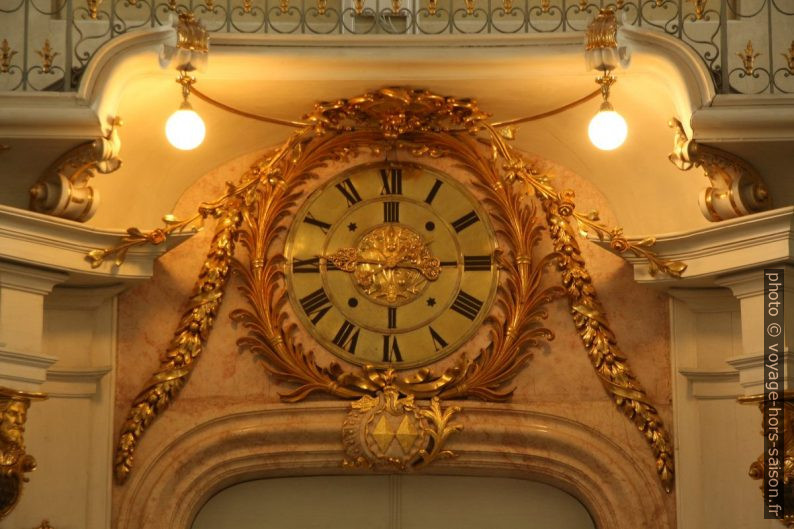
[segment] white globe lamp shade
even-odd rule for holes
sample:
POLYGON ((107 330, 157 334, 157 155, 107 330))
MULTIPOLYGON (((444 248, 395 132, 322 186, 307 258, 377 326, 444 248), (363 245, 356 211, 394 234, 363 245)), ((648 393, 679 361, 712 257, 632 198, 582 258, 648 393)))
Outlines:
POLYGON ((172 114, 166 122, 165 129, 166 136, 170 144, 179 150, 191 150, 196 148, 203 142, 206 131, 205 124, 199 115, 186 102, 181 105, 179 110, 172 114))
POLYGON ((601 106, 601 110, 594 116, 590 122, 588 129, 588 134, 591 141, 598 149, 608 151, 613 150, 621 146, 624 142, 627 136, 628 129, 626 121, 621 115, 614 111, 612 107, 608 102, 601 106))

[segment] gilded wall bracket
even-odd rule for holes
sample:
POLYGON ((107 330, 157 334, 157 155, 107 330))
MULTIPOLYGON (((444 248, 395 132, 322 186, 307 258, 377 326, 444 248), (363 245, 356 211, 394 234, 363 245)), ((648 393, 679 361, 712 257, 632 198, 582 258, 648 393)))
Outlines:
MULTIPOLYGON (((780 459, 782 463, 783 497, 783 504, 787 505, 794 501, 794 393, 787 391, 783 392, 783 416, 781 436, 784 442, 783 455, 780 459)), ((763 481, 759 487, 765 500, 767 499, 764 489, 765 465, 766 453, 762 452, 755 461, 751 463, 748 473, 752 479, 763 481)), ((741 404, 757 404, 763 417, 765 402, 764 394, 738 398, 741 404)), ((794 513, 784 511, 783 516, 778 520, 789 529, 794 529, 794 513)), ((761 436, 765 434, 762 422, 761 436)))
POLYGON ((42 400, 46 398, 45 394, 20 391, 0 387, 0 520, 6 517, 18 503, 21 496, 24 483, 28 481, 26 474, 36 469, 36 462, 33 456, 26 453, 24 442, 25 425, 27 417, 27 411, 32 400, 42 400))
POLYGON ((757 170, 745 160, 729 152, 710 146, 702 144, 688 138, 681 122, 673 117, 668 124, 674 131, 674 142, 672 152, 669 156, 670 161, 678 168, 685 171, 698 167, 703 169, 706 177, 710 180, 711 186, 704 189, 699 196, 699 205, 704 216, 710 221, 714 222, 747 215, 770 209, 772 204, 768 189, 757 170))
POLYGON ((88 221, 96 212, 99 202, 99 192, 89 185, 91 180, 97 173, 104 174, 112 173, 120 168, 121 160, 117 157, 121 146, 118 130, 122 123, 119 117, 110 120, 111 130, 103 137, 77 146, 65 153, 49 167, 38 181, 30 190, 30 209, 37 212, 80 222, 88 221))

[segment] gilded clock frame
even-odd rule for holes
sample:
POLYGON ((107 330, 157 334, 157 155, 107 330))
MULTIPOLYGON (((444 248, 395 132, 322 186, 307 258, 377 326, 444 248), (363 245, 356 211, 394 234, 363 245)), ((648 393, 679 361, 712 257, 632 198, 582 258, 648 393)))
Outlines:
POLYGON ((559 297, 567 298, 572 319, 598 379, 620 412, 640 431, 651 449, 661 484, 670 492, 673 481, 673 450, 670 436, 619 347, 599 301, 578 243, 578 235, 592 235, 608 242, 613 251, 645 258, 652 272, 679 277, 687 267, 684 263, 660 259, 653 251, 653 238, 634 241, 624 237, 621 229, 602 225, 595 214, 582 214, 575 210, 573 190, 557 190, 546 175, 537 171, 527 157, 507 143, 516 135, 512 127, 490 123, 475 101, 438 95, 427 91, 400 87, 379 89, 347 100, 319 103, 304 118, 305 125, 254 164, 221 198, 201 205, 195 217, 181 221, 167 215, 165 227, 145 233, 132 227, 116 247, 90 251, 88 257, 96 267, 111 256, 120 264, 127 249, 140 244, 161 244, 170 233, 182 231, 209 217, 217 219, 214 236, 186 312, 158 369, 133 401, 121 431, 115 457, 115 478, 123 484, 132 468, 134 451, 148 427, 177 397, 201 355, 215 321, 232 269, 238 272, 249 308, 233 310, 232 315, 248 332, 237 344, 257 355, 271 376, 294 386, 280 397, 286 402, 298 402, 317 392, 355 401, 353 411, 375 397, 396 399, 405 394, 406 404, 390 406, 400 413, 410 413, 412 399, 431 399, 431 405, 423 409, 425 437, 434 440, 407 462, 415 467, 452 454, 440 446, 459 426, 449 422, 458 407, 441 408, 441 400, 475 397, 488 401, 506 401, 513 391, 508 384, 525 365, 534 347, 554 336, 543 324, 546 304, 559 297), (295 338, 297 325, 284 310, 287 294, 283 284, 284 260, 278 249, 287 221, 303 197, 307 183, 330 162, 354 161, 365 152, 382 156, 388 152, 405 152, 416 158, 450 158, 478 177, 475 184, 484 195, 500 238, 509 242, 497 256, 505 280, 500 282, 495 303, 502 316, 485 318, 490 343, 472 355, 459 354, 455 363, 438 373, 426 368, 400 376, 391 369, 318 363, 315 353, 295 338), (548 266, 556 268, 562 280, 559 286, 541 290, 541 279, 548 266), (539 257, 535 248, 545 228, 555 251, 539 257), (239 246, 248 251, 249 259, 234 256, 239 246))
MULTIPOLYGON (((381 167, 400 168, 407 168, 424 171, 443 178, 459 192, 471 199, 472 206, 481 218, 485 218, 484 226, 492 246, 491 281, 492 285, 483 304, 483 308, 468 326, 467 330, 433 355, 416 361, 401 363, 368 362, 351 358, 350 355, 333 351, 318 334, 308 316, 296 306, 297 297, 292 280, 294 273, 288 265, 295 236, 297 232, 293 232, 291 223, 282 253, 286 259, 285 280, 293 311, 304 329, 308 331, 320 346, 328 350, 344 361, 361 366, 371 365, 377 369, 387 369, 391 367, 400 371, 416 368, 435 363, 459 351, 462 346, 479 334, 479 328, 493 307, 499 280, 499 267, 495 257, 500 250, 498 240, 490 219, 490 213, 478 202, 476 197, 469 191, 461 180, 431 165, 406 161, 377 161, 360 163, 349 166, 307 192, 306 198, 296 211, 293 223, 303 217, 303 213, 309 211, 313 195, 322 193, 334 184, 338 179, 350 176, 367 170, 381 167)), ((447 310, 452 301, 448 299, 445 303, 447 310)))

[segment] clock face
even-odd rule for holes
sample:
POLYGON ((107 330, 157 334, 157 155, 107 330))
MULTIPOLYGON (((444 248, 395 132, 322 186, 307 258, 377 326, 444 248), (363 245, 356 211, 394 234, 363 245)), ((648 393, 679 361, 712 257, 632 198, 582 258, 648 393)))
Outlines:
POLYGON ((292 221, 285 249, 288 292, 294 311, 320 344, 346 361, 383 367, 408 368, 432 362, 456 350, 474 334, 492 305, 499 275, 494 261, 495 237, 488 215, 473 196, 453 178, 422 166, 390 164, 360 167, 331 179, 309 196, 292 221))

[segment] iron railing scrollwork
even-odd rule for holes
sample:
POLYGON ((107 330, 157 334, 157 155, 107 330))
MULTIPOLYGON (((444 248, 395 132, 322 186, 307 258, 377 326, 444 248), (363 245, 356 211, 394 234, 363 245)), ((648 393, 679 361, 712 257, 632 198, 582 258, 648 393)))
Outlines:
POLYGON ((366 34, 523 34, 583 31, 601 7, 611 7, 622 13, 624 23, 650 28, 675 37, 690 45, 705 62, 720 93, 794 93, 794 4, 789 0, 4 0, 0 5, 0 90, 75 90, 83 71, 100 45, 115 37, 136 29, 169 24, 172 13, 190 9, 212 33, 328 34, 357 35, 366 34))

